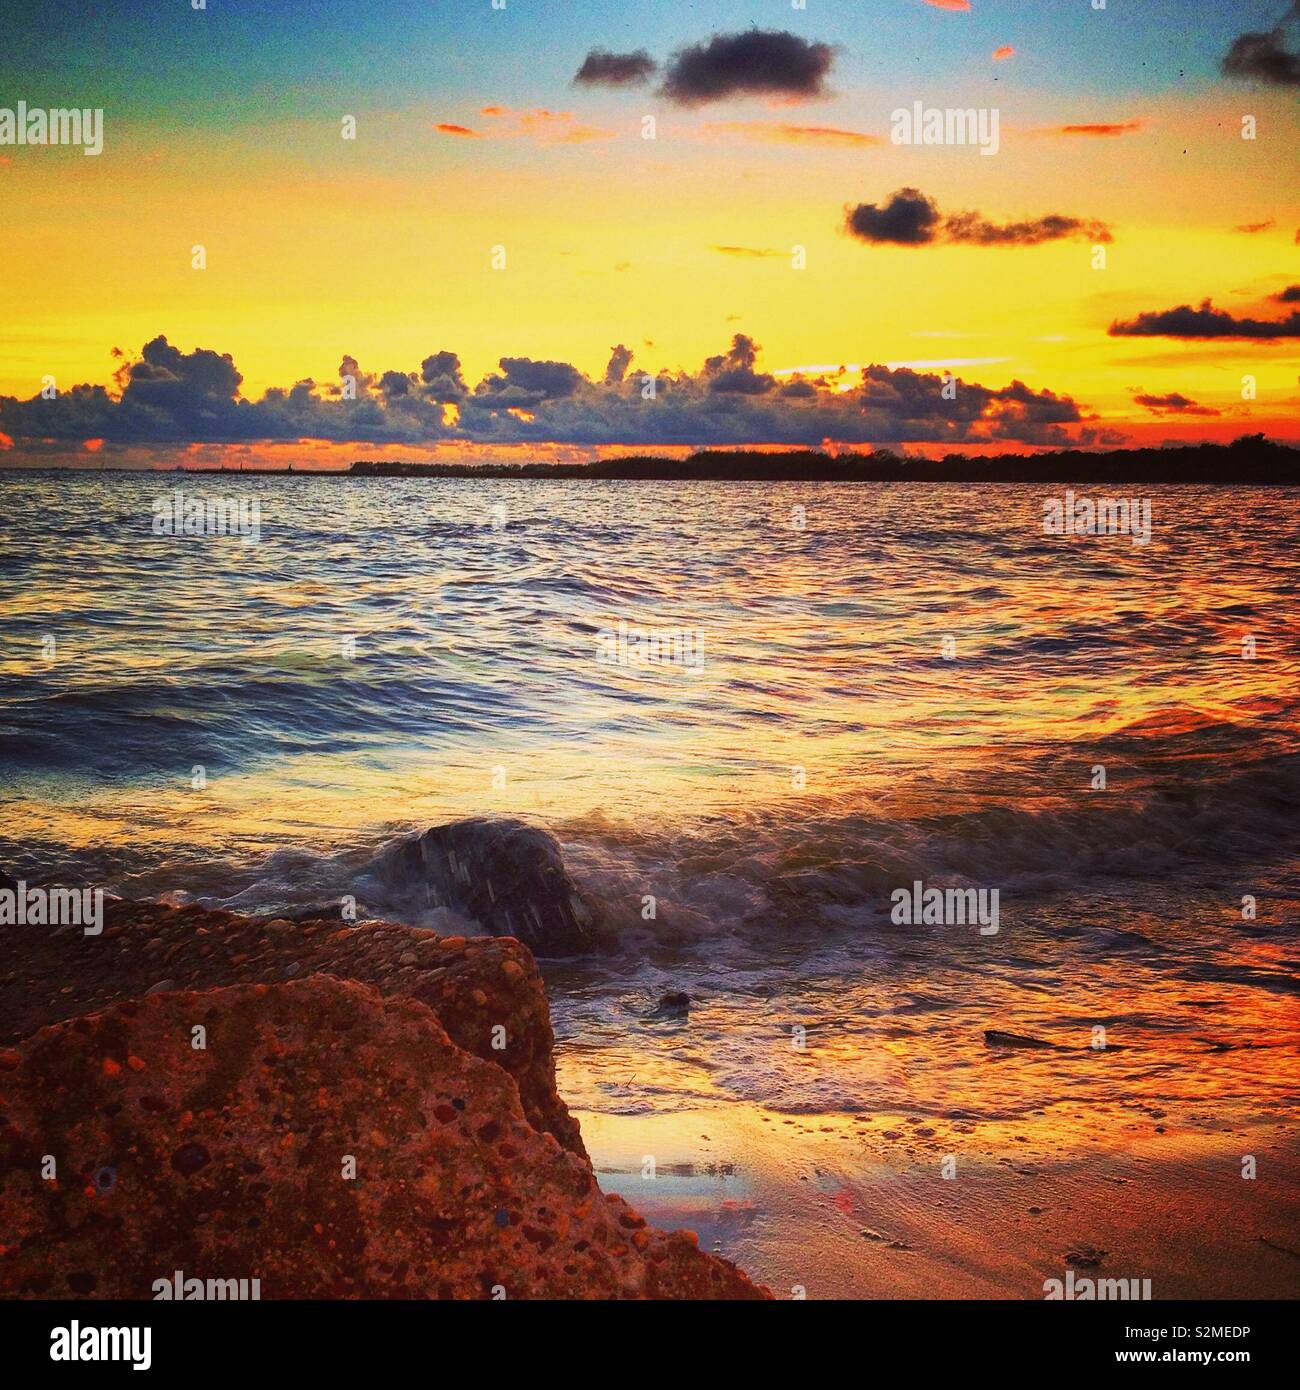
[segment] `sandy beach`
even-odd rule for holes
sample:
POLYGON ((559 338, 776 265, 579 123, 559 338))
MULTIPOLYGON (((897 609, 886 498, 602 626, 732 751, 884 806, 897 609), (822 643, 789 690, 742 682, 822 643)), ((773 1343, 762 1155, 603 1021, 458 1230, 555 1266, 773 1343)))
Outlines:
POLYGON ((753 1113, 702 1111, 669 1117, 616 1118, 578 1112, 577 1117, 603 1189, 619 1192, 661 1226, 695 1228, 703 1247, 731 1258, 782 1297, 841 1298, 1042 1299, 1045 1281, 1066 1276, 1150 1280, 1152 1299, 1294 1298, 1300 1295, 1300 1141, 1294 1127, 1261 1130, 1251 1137, 1261 1176, 1252 1182, 1241 1178, 1241 1145, 1210 1136, 1150 1135, 1067 1157, 1030 1128, 1008 1151, 976 1145, 961 1152, 953 1180, 940 1177, 943 1146, 928 1138, 889 1140, 883 1131, 910 1131, 902 1120, 817 1117, 810 1121, 753 1113), (655 1180, 641 1177, 645 1154, 655 1155, 655 1180))

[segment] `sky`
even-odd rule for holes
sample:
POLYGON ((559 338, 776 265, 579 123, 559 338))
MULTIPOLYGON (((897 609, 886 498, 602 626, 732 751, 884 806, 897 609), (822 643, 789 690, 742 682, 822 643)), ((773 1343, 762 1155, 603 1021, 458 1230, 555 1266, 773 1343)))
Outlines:
POLYGON ((635 4, 612 0, 428 0, 361 4, 156 0, 50 5, 8 0, 0 62, 0 111, 47 107, 103 109, 103 149, 0 143, 0 463, 284 463, 342 467, 355 458, 567 458, 727 444, 887 447, 925 453, 1222 439, 1258 432, 1296 441, 1300 433, 1300 248, 1300 7, 1241 0, 830 0, 635 4), (895 110, 996 110, 998 146, 893 143, 895 110))

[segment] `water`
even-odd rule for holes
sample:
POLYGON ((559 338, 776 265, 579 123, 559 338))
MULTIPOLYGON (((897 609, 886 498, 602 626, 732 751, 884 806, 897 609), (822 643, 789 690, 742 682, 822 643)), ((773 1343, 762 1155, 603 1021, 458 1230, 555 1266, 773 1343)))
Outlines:
POLYGON ((520 815, 550 830, 603 923, 592 960, 548 967, 566 1099, 592 1115, 663 1115, 737 1103, 784 1115, 897 1114, 914 1127, 1011 1128, 1051 1115, 1072 1143, 1158 1109, 1193 1129, 1278 1116, 1295 1103, 1299 760, 1298 516, 1293 490, 1165 488, 1155 496, 1153 539, 1045 537, 1041 487, 766 485, 7 473, 0 484, 0 757, 4 809, 0 864, 28 876, 268 910, 356 891, 376 916, 395 909, 361 868, 392 835, 465 815, 520 815), (176 487, 259 502, 261 539, 153 536, 151 501, 176 487), (892 924, 890 890, 916 881, 999 890, 1000 930, 892 924), (601 663, 598 636, 620 622, 699 632, 702 668, 601 663), (1071 1050, 998 1053, 983 1044, 986 1027, 1050 1037, 1071 1050), (693 995, 688 1024, 646 1017, 665 990, 693 995), (1091 1052, 1097 1026, 1126 1051, 1091 1052))

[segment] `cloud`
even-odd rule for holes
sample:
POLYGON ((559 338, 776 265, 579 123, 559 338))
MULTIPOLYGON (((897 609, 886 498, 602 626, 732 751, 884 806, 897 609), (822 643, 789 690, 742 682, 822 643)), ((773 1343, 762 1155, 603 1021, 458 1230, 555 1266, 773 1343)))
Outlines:
POLYGON ((160 335, 127 361, 120 395, 96 385, 78 385, 50 400, 0 397, 0 433, 18 449, 81 448, 86 440, 103 439, 107 447, 158 446, 168 458, 181 446, 311 442, 424 446, 445 442, 503 446, 550 443, 581 447, 620 446, 778 444, 819 446, 827 440, 851 444, 1014 442, 1058 446, 1093 443, 1100 437, 1071 398, 1015 382, 997 390, 937 373, 873 364, 836 385, 800 374, 783 383, 759 366, 760 349, 750 336, 737 333, 725 351, 707 359, 698 371, 630 371, 632 352, 622 343, 613 348, 602 378, 591 379, 569 363, 507 356, 472 389, 466 389, 458 356, 445 350, 428 355, 418 371, 365 372, 351 354, 343 354, 340 373, 352 378, 356 393, 305 378, 250 401, 240 394, 242 379, 230 356, 205 349, 183 352, 160 335))
POLYGON ((1134 402, 1155 414, 1177 414, 1207 416, 1217 416, 1220 412, 1216 409, 1200 405, 1196 402, 1178 393, 1171 393, 1164 395, 1155 395, 1134 393, 1134 402))
POLYGON ((1015 56, 1016 51, 1014 47, 1010 45, 1003 45, 993 51, 992 58, 997 61, 1002 61, 1007 60, 1015 56))
POLYGON ((732 122, 705 122, 701 128, 705 135, 735 135, 765 143, 824 146, 861 147, 881 146, 887 142, 882 136, 840 128, 757 121, 736 121, 732 122))
POLYGON ((846 212, 846 227, 852 235, 866 242, 905 245, 921 245, 933 243, 937 239, 942 220, 937 204, 926 195, 910 186, 893 193, 886 205, 860 204, 846 212))
POLYGON ((437 123, 434 128, 441 133, 454 136, 472 138, 481 138, 480 133, 470 128, 461 125, 450 123, 437 123))
POLYGON ((1234 231, 1243 234, 1259 234, 1272 228, 1275 224, 1273 219, 1260 222, 1243 224, 1234 227, 1234 231))
POLYGON ((1125 122, 1074 124, 1039 128, 1030 133, 1047 136, 1075 136, 1109 138, 1137 132, 1144 128, 1146 122, 1136 119, 1125 122))
POLYGON ((385 371, 379 378, 378 386, 383 395, 390 400, 395 397, 409 395, 415 378, 412 374, 394 371, 385 371))
POLYGON ((926 4, 938 9, 955 12, 971 12, 971 0, 923 0, 926 4))
POLYGON ((751 258, 783 258, 787 253, 771 248, 754 248, 732 245, 715 245, 712 249, 718 253, 734 257, 751 258))
POLYGON ((243 380, 230 355, 199 348, 187 354, 169 344, 165 336, 160 335, 144 345, 140 359, 128 366, 125 399, 143 409, 154 409, 197 421, 210 399, 234 398, 243 380))
POLYGON ((611 355, 604 374, 603 381, 604 386, 616 386, 622 383, 634 352, 621 343, 611 348, 611 355))
POLYGON ((1225 76, 1243 80, 1258 80, 1266 84, 1281 86, 1300 86, 1300 53, 1290 50, 1285 26, 1300 18, 1300 0, 1296 0, 1276 27, 1266 32, 1246 32, 1236 38, 1221 63, 1221 70, 1225 76))
POLYGON ((759 349, 752 338, 744 334, 736 334, 727 353, 705 359, 704 374, 708 390, 713 393, 752 395, 761 395, 776 389, 777 379, 770 374, 754 372, 759 349))
POLYGON ((946 417, 954 422, 958 436, 1043 443, 1068 437, 1060 426, 1081 419, 1076 403, 1070 397, 1059 397, 1049 391, 1035 392, 1018 380, 997 391, 954 380, 955 400, 944 398, 945 377, 874 365, 863 369, 862 408, 865 414, 896 423, 926 424, 925 429, 935 429, 935 422, 946 417))
POLYGON ((616 138, 617 131, 578 123, 572 111, 552 111, 544 108, 518 109, 496 105, 483 107, 480 114, 488 119, 489 125, 483 136, 492 139, 528 139, 544 145, 583 143, 616 138))
POLYGON ((1269 340, 1300 337, 1300 311, 1293 311, 1286 319, 1271 321, 1235 317, 1226 311, 1214 308, 1208 297, 1197 310, 1186 304, 1169 310, 1144 312, 1129 322, 1113 321, 1108 331, 1111 336, 1158 336, 1195 339, 1222 338, 1269 340))
POLYGON ((1000 224, 992 222, 978 212, 966 211, 944 216, 935 201, 915 188, 909 187, 896 191, 884 205, 862 204, 846 210, 846 228, 852 236, 869 243, 915 246, 942 243, 983 245, 1034 245, 1078 236, 1093 242, 1112 242, 1112 235, 1105 223, 1052 214, 1032 219, 1000 224))
POLYGON ((524 407, 574 394, 583 379, 578 370, 569 364, 553 361, 502 357, 499 362, 501 373, 487 376, 462 403, 467 407, 476 407, 487 404, 496 408, 503 404, 524 407))
POLYGON ((826 81, 835 53, 827 43, 811 43, 788 31, 750 29, 741 33, 713 36, 708 42, 682 48, 675 53, 667 66, 660 94, 677 105, 695 106, 735 96, 768 96, 800 101, 827 96, 826 81))
POLYGON ((1032 219, 1002 224, 992 223, 975 211, 949 215, 944 228, 945 239, 950 242, 983 245, 1033 245, 1077 237, 1090 242, 1110 243, 1114 238, 1103 222, 1053 214, 1032 219))
POLYGON ((597 48, 589 52, 573 80, 576 85, 617 87, 644 84, 657 69, 657 64, 644 49, 622 55, 597 48))
POLYGON ((460 360, 456 353, 449 351, 441 351, 424 358, 421 364, 420 380, 423 392, 430 400, 440 404, 458 403, 468 392, 462 376, 460 360))
POLYGON ((1284 303, 1293 303, 1300 302, 1300 284, 1294 284, 1287 287, 1272 297, 1275 302, 1284 303))

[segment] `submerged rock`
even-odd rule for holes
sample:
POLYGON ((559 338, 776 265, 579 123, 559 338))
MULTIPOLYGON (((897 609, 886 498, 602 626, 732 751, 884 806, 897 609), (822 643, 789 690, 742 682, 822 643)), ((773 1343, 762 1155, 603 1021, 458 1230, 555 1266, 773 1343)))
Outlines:
POLYGON ((651 1017, 670 1018, 683 1018, 689 1015, 691 1000, 689 995, 684 992, 670 992, 661 997, 656 1007, 652 1012, 651 1017))
POLYGON ((102 1012, 43 1029, 0 1056, 0 1297, 148 1299, 180 1269, 187 1279, 258 1280, 261 1298, 770 1298, 728 1261, 702 1252, 691 1233, 657 1231, 619 1197, 601 1194, 588 1162, 530 1124, 509 1073, 456 1045, 428 1006, 347 981, 318 976, 290 984, 252 985, 123 1001, 102 1012), (195 1023, 207 1029, 207 1049, 189 1045, 195 1023), (57 1159, 56 1181, 41 1174, 46 1153, 57 1159), (108 1156, 114 1180, 99 1180, 108 1156))
POLYGON ((493 936, 515 936, 539 956, 577 955, 591 946, 590 916, 567 872, 557 842, 544 831, 514 819, 474 818, 433 827, 420 835, 401 839, 388 846, 364 871, 378 878, 400 902, 403 898, 429 906, 448 907, 479 922, 493 936))

